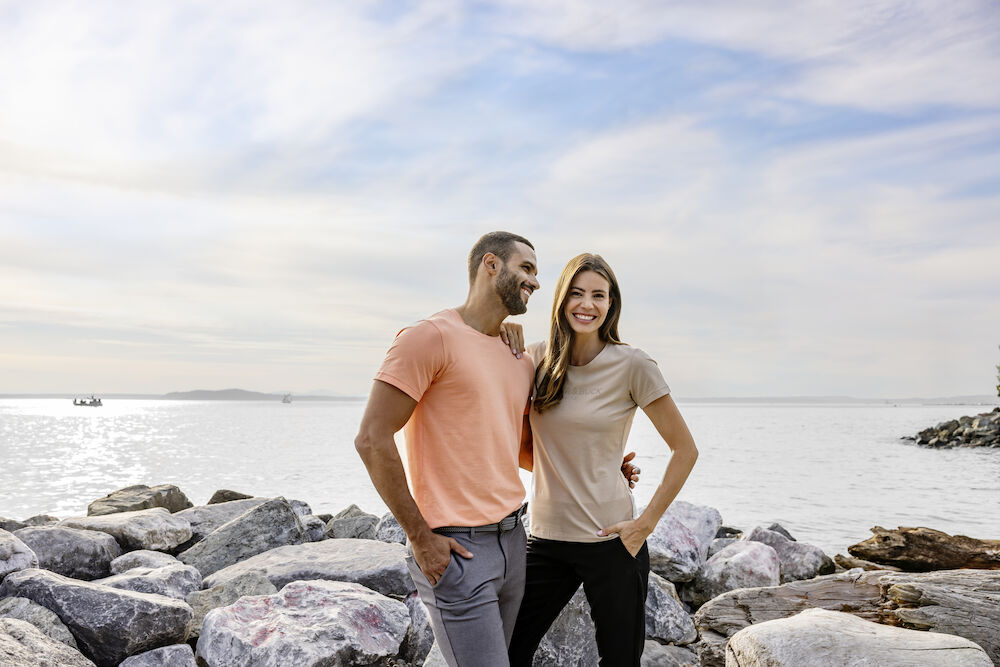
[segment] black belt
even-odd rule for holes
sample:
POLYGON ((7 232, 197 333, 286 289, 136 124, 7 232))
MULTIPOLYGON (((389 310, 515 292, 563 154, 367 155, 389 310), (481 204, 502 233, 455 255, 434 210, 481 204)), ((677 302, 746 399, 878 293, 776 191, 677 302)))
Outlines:
POLYGON ((515 511, 508 515, 499 522, 485 525, 468 527, 464 526, 444 526, 433 529, 433 532, 441 534, 454 534, 458 533, 467 534, 472 538, 478 533, 502 533, 507 532, 516 528, 527 507, 527 502, 515 511))

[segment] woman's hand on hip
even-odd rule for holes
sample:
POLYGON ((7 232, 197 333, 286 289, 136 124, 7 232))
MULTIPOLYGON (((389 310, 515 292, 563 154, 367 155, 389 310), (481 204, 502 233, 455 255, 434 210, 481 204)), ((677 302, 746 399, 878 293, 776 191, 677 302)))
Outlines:
POLYGON ((622 542, 630 554, 634 557, 636 556, 648 536, 652 531, 647 529, 636 520, 628 520, 611 525, 598 532, 598 536, 607 536, 617 533, 622 542))

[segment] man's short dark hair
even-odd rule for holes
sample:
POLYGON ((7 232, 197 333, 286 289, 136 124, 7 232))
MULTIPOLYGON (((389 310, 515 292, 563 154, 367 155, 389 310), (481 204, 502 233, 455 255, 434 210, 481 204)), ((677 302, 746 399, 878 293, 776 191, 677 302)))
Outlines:
POLYGON ((472 285, 475 281, 479 266, 485 254, 492 253, 505 262, 509 259, 514 249, 514 243, 523 243, 534 250, 534 246, 526 238, 509 232, 495 231, 483 235, 472 248, 469 257, 469 280, 472 285))

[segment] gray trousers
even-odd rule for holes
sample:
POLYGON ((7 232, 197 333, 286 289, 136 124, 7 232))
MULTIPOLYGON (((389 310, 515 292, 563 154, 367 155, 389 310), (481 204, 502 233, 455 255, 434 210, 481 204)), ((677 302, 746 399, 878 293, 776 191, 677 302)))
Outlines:
POLYGON ((503 533, 479 533, 472 537, 463 533, 448 534, 471 552, 475 557, 467 559, 452 553, 451 560, 437 584, 431 585, 416 563, 408 545, 406 562, 420 598, 427 608, 435 637, 444 658, 450 667, 509 667, 508 649, 524 590, 526 535, 519 521, 513 530, 503 533))

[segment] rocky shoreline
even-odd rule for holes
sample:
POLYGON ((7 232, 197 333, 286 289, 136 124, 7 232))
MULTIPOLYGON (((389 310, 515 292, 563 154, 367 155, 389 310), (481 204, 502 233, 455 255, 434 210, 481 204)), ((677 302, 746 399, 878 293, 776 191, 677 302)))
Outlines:
POLYGON ((971 416, 963 416, 958 419, 940 423, 935 426, 922 430, 915 436, 904 436, 903 439, 913 441, 920 445, 936 448, 975 447, 987 447, 1000 448, 1000 406, 989 412, 971 416))
MULTIPOLYGON (((335 514, 315 513, 306 502, 219 491, 204 505, 195 506, 176 485, 139 486, 123 489, 91 503, 87 516, 64 518, 41 516, 22 521, 0 518, 0 665, 132 667, 371 665, 444 665, 404 562, 405 536, 392 515, 374 516, 353 505, 335 514)), ((651 564, 643 666, 848 664, 855 657, 866 657, 881 665, 1000 665, 1000 543, 948 536, 928 529, 874 530, 875 537, 831 558, 817 547, 799 542, 777 523, 744 531, 725 526, 717 509, 676 501, 648 539, 651 564), (950 561, 936 561, 930 544, 944 544, 950 561), (955 539, 965 550, 963 560, 955 561, 955 539)), ((597 650, 585 596, 579 590, 544 638, 535 665, 597 665, 597 650)))

